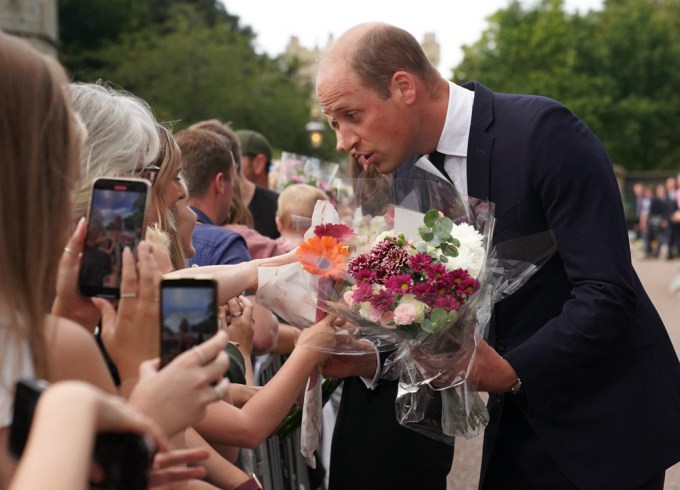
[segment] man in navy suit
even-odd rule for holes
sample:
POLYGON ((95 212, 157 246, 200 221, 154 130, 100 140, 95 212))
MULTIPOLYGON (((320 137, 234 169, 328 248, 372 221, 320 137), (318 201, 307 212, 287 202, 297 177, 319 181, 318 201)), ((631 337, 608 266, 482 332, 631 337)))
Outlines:
MULTIPOLYGON (((480 484, 481 489, 663 489, 665 470, 680 459, 680 363, 661 320, 633 270, 622 203, 609 156, 590 129, 559 103, 544 97, 494 93, 477 82, 459 86, 442 79, 411 34, 386 24, 361 24, 345 32, 322 59, 317 78, 317 97, 337 137, 337 150, 348 152, 364 166, 373 166, 383 174, 398 172, 411 157, 437 151, 445 156, 441 168, 463 194, 495 202, 494 244, 544 231, 553 231, 558 252, 517 292, 496 305, 487 341, 478 345, 475 370, 479 377, 479 390, 489 392, 490 421, 485 431, 480 484)), ((367 488, 361 485, 333 484, 334 475, 353 471, 348 462, 364 459, 381 447, 368 437, 355 441, 354 423, 365 417, 363 405, 347 403, 339 416, 331 458, 331 488, 367 488)), ((326 374, 372 377, 377 365, 374 357, 365 356, 349 360, 335 357, 326 364, 326 374)), ((406 466, 395 473, 420 472, 425 478, 429 468, 406 466)), ((371 391, 358 384, 346 395, 361 399, 356 390, 371 391)), ((376 464, 372 473, 396 472, 376 464)), ((375 420, 375 439, 380 440, 380 420, 375 420)), ((405 448, 382 447, 387 453, 405 448)), ((385 407, 384 419, 395 415, 385 407)))

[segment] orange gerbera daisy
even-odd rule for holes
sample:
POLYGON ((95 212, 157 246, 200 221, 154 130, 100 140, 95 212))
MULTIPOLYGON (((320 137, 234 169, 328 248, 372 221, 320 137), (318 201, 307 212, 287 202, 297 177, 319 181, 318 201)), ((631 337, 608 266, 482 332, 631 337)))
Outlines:
POLYGON ((334 238, 330 236, 314 236, 301 244, 296 251, 296 258, 307 272, 324 277, 341 278, 345 269, 345 265, 349 252, 346 246, 341 244, 334 238))

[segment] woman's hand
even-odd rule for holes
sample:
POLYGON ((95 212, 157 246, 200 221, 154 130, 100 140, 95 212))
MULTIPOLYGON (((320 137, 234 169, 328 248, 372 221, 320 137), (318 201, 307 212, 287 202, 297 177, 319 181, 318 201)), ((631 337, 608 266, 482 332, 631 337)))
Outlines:
POLYGON ((18 490, 22 489, 43 488, 65 489, 82 488, 96 465, 92 466, 92 450, 97 433, 118 432, 135 433, 149 437, 160 451, 166 451, 169 443, 167 437, 154 421, 126 403, 119 397, 106 394, 88 383, 77 381, 65 381, 53 384, 44 391, 38 401, 28 443, 13 478, 10 488, 18 490))
POLYGON ((78 294, 78 281, 81 263, 82 253, 86 239, 87 227, 85 218, 81 218, 67 244, 60 260, 57 278, 56 295, 52 308, 52 314, 73 320, 93 333, 100 319, 100 312, 89 299, 78 294))
POLYGON ((107 351, 117 368, 122 382, 127 380, 133 383, 137 376, 140 364, 145 361, 159 356, 160 328, 160 316, 159 299, 161 274, 153 256, 150 245, 143 241, 137 246, 138 264, 136 268, 131 250, 127 247, 123 252, 123 265, 121 281, 121 297, 116 311, 110 302, 100 298, 92 298, 92 302, 101 310, 102 317, 101 336, 107 351))
POLYGON ((149 488, 165 485, 169 483, 184 481, 192 479, 203 479, 206 475, 206 469, 202 466, 195 465, 196 462, 202 461, 207 459, 209 455, 208 451, 203 448, 195 447, 197 448, 179 449, 171 449, 167 451, 156 453, 149 477, 149 488))
POLYGON ((229 340, 237 344, 242 354, 249 357, 252 351, 252 346, 254 334, 253 325, 253 305, 247 297, 239 296, 228 301, 224 309, 229 340))
POLYGON ((140 368, 140 378, 130 396, 129 403, 157 421, 168 437, 172 437, 189 426, 201 420, 205 414, 207 406, 223 397, 229 385, 229 380, 223 377, 228 367, 228 357, 224 350, 227 343, 227 334, 222 330, 214 336, 196 347, 181 354, 159 371, 159 359, 144 362, 140 368))
POLYGON ((328 315, 313 326, 303 329, 297 341, 294 352, 303 349, 310 355, 316 358, 318 362, 325 360, 335 352, 337 341, 336 335, 337 329, 334 325, 337 319, 334 315, 328 315))

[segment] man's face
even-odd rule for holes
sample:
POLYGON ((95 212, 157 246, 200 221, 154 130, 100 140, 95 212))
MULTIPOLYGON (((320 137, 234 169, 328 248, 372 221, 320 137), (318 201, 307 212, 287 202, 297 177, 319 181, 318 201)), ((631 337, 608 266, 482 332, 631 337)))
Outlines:
POLYGON ((255 156, 253 155, 241 154, 241 165, 242 173, 248 180, 252 181, 256 181, 258 177, 255 170, 254 165, 255 156))
POLYGON ((391 98, 383 99, 374 91, 363 86, 352 70, 344 62, 330 63, 323 65, 317 80, 317 97, 325 115, 335 133, 337 141, 337 150, 348 152, 363 166, 374 165, 381 174, 390 173, 400 166, 411 154, 410 146, 414 129, 413 122, 409 120, 408 111, 396 89, 391 87, 391 98))

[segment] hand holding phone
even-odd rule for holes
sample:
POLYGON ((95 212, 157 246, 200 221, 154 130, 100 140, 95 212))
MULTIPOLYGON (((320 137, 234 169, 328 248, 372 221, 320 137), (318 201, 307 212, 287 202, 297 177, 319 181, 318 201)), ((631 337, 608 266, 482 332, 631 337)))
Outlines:
POLYGON ((83 252, 79 277, 79 293, 85 297, 98 296, 115 299, 120 297, 120 285, 122 265, 122 251, 127 246, 134 250, 145 235, 147 210, 150 198, 150 184, 146 179, 126 178, 100 178, 93 181, 89 208, 87 234, 83 252))
MULTIPOLYGON (((95 437, 93 460, 94 464, 91 474, 90 488, 104 490, 124 489, 137 490, 145 490, 148 486, 149 471, 157 448, 153 440, 136 432, 100 432, 95 437)), ((25 379, 16 383, 12 424, 10 428, 9 449, 12 456, 17 460, 21 458, 26 448, 39 399, 49 384, 43 380, 25 379)), ((77 383, 87 388, 87 393, 97 390, 82 382, 66 382, 57 384, 53 389, 72 389, 77 383)), ((73 391, 62 392, 61 398, 73 403, 73 391)), ((41 413, 41 417, 57 415, 47 409, 41 413)), ((54 441, 56 450, 64 442, 58 440, 54 441)), ((120 413, 114 418, 120 423, 120 413)), ((75 397, 75 402, 86 399, 75 397)), ((49 441, 39 439, 38 442, 48 443, 49 441)))

